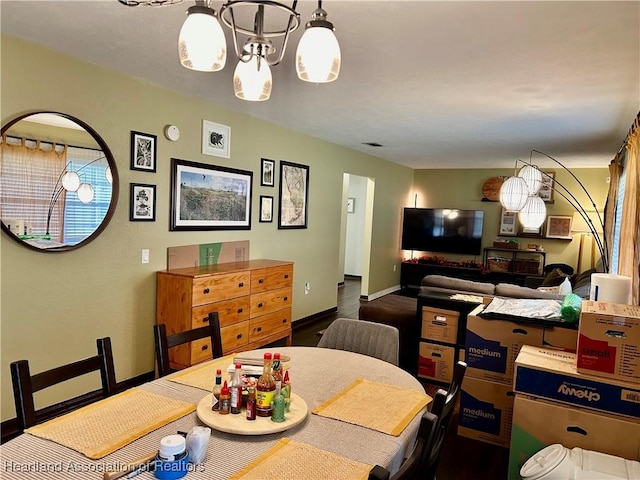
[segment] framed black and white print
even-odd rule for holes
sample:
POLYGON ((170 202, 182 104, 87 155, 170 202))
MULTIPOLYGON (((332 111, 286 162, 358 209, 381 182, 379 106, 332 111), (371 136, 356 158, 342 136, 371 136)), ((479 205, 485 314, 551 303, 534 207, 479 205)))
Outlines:
POLYGON ((130 221, 155 221, 156 211, 156 186, 148 184, 130 183, 130 221))
POLYGON ((269 186, 273 187, 275 184, 275 161, 263 158, 261 160, 261 186, 269 186))
POLYGON ((151 172, 156 172, 157 140, 157 136, 150 134, 135 131, 131 131, 131 162, 130 169, 151 172))
POLYGON ((202 131, 202 153, 206 155, 218 156, 219 157, 230 158, 231 134, 231 128, 228 126, 205 120, 203 120, 202 131))
POLYGON ((251 226, 251 204, 253 172, 176 159, 172 159, 171 186, 170 230, 249 230, 251 226))
POLYGON ((280 161, 280 176, 278 226, 279 229, 300 229, 307 228, 309 185, 309 167, 304 165, 284 161, 280 161))
POLYGON ((273 196, 264 196, 260 195, 260 215, 259 222, 273 222, 273 196))

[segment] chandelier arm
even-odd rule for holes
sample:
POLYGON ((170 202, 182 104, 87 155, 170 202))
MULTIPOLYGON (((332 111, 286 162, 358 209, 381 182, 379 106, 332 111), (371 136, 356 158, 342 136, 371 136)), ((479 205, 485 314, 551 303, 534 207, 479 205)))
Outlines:
POLYGON ((281 49, 276 61, 275 62, 269 61, 265 55, 265 58, 268 62, 270 66, 275 66, 279 64, 283 60, 284 56, 288 43, 289 36, 292 29, 292 24, 296 16, 290 15, 285 34, 283 40, 281 49))
MULTIPOLYGON (((237 37, 238 33, 236 26, 234 13, 232 7, 230 10, 231 24, 231 28, 234 45, 235 52, 238 59, 244 63, 246 63, 250 60, 251 56, 249 56, 245 61, 243 52, 238 48, 238 41, 237 37)), ((220 17, 222 20, 222 9, 220 13, 220 17)))

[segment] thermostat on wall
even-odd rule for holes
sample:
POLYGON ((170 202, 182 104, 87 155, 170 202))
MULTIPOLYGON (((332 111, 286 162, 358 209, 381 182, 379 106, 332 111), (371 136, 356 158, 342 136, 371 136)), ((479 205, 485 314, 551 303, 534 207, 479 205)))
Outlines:
POLYGON ((177 126, 173 125, 167 125, 164 130, 164 133, 166 138, 171 141, 176 141, 179 139, 180 133, 179 129, 177 126))

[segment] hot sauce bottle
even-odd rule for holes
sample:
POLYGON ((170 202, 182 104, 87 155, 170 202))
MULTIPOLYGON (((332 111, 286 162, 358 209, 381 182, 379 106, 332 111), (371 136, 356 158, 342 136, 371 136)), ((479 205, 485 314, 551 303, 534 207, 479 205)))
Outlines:
POLYGON ((230 393, 226 379, 221 389, 220 400, 219 413, 224 415, 230 413, 230 393))
POLYGON ((230 413, 234 414, 238 414, 241 412, 242 404, 242 387, 243 385, 241 371, 242 365, 236 362, 234 375, 231 382, 230 389, 230 413))
POLYGON ((255 387, 250 386, 248 392, 248 398, 246 404, 246 416, 247 420, 256 420, 256 391, 255 387))
POLYGON ((270 417, 272 413, 271 403, 275 392, 275 381, 272 372, 272 357, 271 353, 265 353, 264 356, 263 373, 259 378, 256 387, 256 415, 262 417, 270 417))
POLYGON ((217 369, 216 372, 215 383, 212 392, 212 411, 218 411, 219 409, 220 396, 222 385, 222 378, 221 369, 217 369))

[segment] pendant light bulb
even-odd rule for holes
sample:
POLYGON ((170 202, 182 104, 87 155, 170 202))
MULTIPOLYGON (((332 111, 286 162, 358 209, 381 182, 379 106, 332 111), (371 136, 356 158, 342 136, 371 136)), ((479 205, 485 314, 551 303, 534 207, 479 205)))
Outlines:
POLYGON ((77 194, 78 198, 81 202, 85 204, 89 203, 93 200, 94 196, 94 189, 90 184, 86 183, 81 183, 77 190, 77 194))
POLYGON ((528 194, 533 195, 537 194, 540 189, 542 185, 542 174, 539 169, 535 166, 528 164, 521 168, 517 176, 521 178, 526 182, 528 189, 528 194))
POLYGON ((239 61, 235 69, 233 81, 235 96, 243 100, 254 101, 264 101, 270 98, 272 86, 272 77, 271 70, 266 60, 262 59, 258 63, 258 56, 253 54, 251 58, 247 63, 239 61))
POLYGON ((542 198, 537 195, 530 195, 528 198, 526 203, 518 215, 519 221, 526 228, 539 229, 546 219, 546 206, 542 198))
POLYGON ((528 198, 528 187, 525 181, 521 177, 515 176, 516 177, 511 177, 504 181, 500 189, 499 199, 502 205, 507 212, 518 212, 523 208, 528 198))
POLYGON ((298 45, 296 53, 296 71, 300 80, 316 83, 327 83, 336 80, 339 74, 341 63, 341 52, 334 30, 333 24, 326 20, 327 13, 321 8, 317 8, 312 15, 312 20, 306 24, 306 29, 298 45))
POLYGON ((66 191, 73 192, 77 191, 80 185, 80 179, 78 175, 75 171, 68 171, 63 175, 61 183, 63 187, 66 191))
POLYGON ((226 61, 226 40, 215 11, 207 6, 203 0, 197 0, 195 6, 190 7, 187 12, 187 17, 180 31, 178 45, 180 62, 186 68, 198 71, 209 72, 218 71, 224 68, 226 61))

